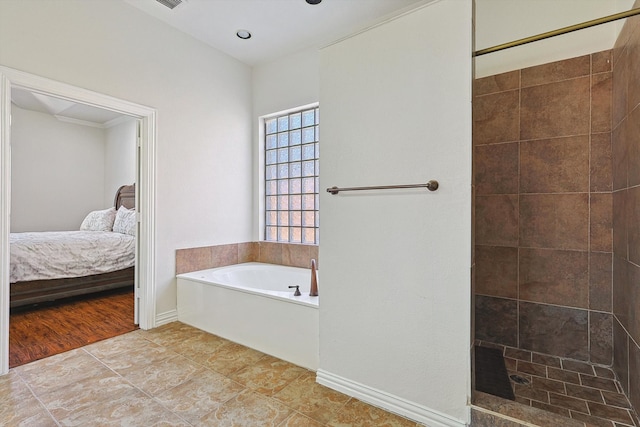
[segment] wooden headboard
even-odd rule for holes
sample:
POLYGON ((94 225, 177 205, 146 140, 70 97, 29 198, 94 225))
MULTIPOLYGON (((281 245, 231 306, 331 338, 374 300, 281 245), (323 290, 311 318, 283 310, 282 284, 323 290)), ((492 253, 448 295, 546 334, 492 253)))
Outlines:
POLYGON ((116 193, 114 204, 115 208, 117 209, 121 206, 131 209, 135 207, 135 184, 131 185, 124 185, 119 188, 116 193))

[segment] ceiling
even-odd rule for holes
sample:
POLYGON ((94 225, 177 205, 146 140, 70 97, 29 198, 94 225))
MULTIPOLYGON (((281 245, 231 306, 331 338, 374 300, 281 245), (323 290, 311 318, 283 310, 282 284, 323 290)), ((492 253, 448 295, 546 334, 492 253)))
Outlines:
POLYGON ((61 121, 87 126, 101 128, 107 128, 113 125, 121 122, 124 118, 129 117, 116 112, 54 97, 33 92, 19 88, 12 88, 11 93, 12 103, 20 108, 52 115, 61 121))
POLYGON ((318 5, 307 4, 305 0, 185 0, 172 10, 154 0, 123 0, 131 5, 189 35, 249 65, 261 64, 309 48, 319 48, 423 4, 429 3, 436 0, 324 0, 318 5), (249 30, 253 36, 249 39, 243 40, 235 36, 238 29, 249 30))
MULTIPOLYGON (((430 3, 437 0, 324 0, 318 5, 307 4, 305 0, 185 0, 172 10, 154 0, 123 0, 127 3, 187 34, 251 66, 270 61, 308 48, 319 48, 424 4, 430 3), (242 40, 235 35, 239 29, 249 30, 253 36, 247 40, 242 40)), ((53 115, 59 120, 87 126, 106 128, 124 118, 121 114, 102 109, 20 89, 12 88, 12 103, 21 108, 53 115)))

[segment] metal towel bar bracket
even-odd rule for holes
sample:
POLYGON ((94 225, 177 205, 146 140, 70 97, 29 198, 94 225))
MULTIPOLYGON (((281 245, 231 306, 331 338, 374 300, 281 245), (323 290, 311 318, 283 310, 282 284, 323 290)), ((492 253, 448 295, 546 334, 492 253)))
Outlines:
POLYGON ((439 185, 438 181, 434 180, 430 180, 425 184, 414 184, 400 185, 378 186, 356 187, 349 187, 341 188, 334 186, 325 190, 333 195, 335 195, 342 191, 349 191, 372 190, 402 189, 415 188, 426 188, 431 191, 434 191, 438 189, 439 185))

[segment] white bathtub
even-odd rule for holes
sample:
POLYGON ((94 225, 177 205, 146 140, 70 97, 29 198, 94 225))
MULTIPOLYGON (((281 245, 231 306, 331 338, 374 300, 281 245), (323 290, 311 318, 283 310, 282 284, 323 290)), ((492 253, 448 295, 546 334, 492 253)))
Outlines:
POLYGON ((319 328, 318 297, 309 297, 311 271, 307 269, 260 263, 245 263, 177 275, 177 308, 179 321, 298 365, 314 370, 318 369, 319 339, 319 328), (294 289, 288 289, 292 285, 299 285, 301 296, 294 296, 294 289))

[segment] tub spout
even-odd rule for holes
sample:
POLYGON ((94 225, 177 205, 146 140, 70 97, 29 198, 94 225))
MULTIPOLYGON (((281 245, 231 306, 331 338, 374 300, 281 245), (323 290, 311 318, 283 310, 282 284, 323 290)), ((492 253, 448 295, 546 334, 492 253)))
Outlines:
POLYGON ((311 280, 310 291, 309 295, 312 296, 318 296, 318 288, 317 277, 316 264, 316 260, 312 258, 311 263, 311 280))

